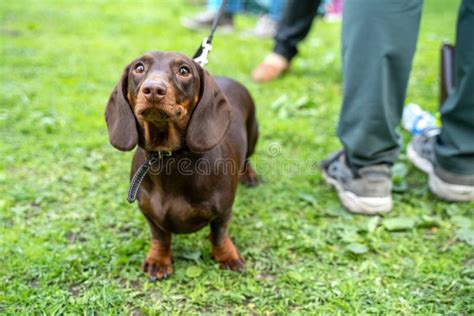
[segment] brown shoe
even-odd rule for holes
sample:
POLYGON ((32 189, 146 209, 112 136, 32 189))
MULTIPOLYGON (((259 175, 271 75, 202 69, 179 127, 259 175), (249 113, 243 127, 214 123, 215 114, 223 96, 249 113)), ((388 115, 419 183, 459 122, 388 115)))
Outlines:
POLYGON ((284 57, 278 54, 274 53, 270 53, 259 66, 256 67, 252 72, 252 80, 258 83, 263 83, 271 81, 283 75, 289 68, 289 61, 284 57))

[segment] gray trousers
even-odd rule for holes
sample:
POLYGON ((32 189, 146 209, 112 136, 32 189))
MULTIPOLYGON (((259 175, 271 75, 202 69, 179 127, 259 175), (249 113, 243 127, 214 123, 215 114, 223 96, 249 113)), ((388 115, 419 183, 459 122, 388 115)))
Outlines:
MULTIPOLYGON (((352 166, 359 167, 382 163, 393 164, 400 150, 401 140, 395 129, 400 122, 406 94, 407 84, 417 41, 422 5, 422 0, 349 0, 344 2, 342 34, 343 76, 343 102, 337 132, 352 166)), ((435 143, 435 156, 438 164, 448 171, 460 174, 474 174, 474 0, 463 0, 459 10, 456 37, 456 51, 455 88, 441 109, 442 130, 435 143)), ((433 60, 433 68, 438 68, 438 62, 433 60)))

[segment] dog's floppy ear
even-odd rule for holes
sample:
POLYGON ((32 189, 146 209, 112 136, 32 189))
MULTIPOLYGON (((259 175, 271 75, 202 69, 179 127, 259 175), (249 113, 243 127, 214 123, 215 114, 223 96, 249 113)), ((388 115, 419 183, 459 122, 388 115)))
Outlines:
POLYGON ((209 73, 200 66, 196 64, 201 80, 200 99, 193 112, 187 129, 186 140, 187 146, 192 152, 201 153, 208 151, 215 147, 224 137, 230 125, 231 117, 231 108, 223 93, 209 73))
POLYGON ((110 143, 116 148, 122 151, 130 151, 137 145, 138 139, 138 135, 135 117, 133 114, 127 98, 129 66, 127 66, 124 71, 120 80, 112 92, 111 96, 109 98, 105 113, 105 117, 107 125, 110 143))

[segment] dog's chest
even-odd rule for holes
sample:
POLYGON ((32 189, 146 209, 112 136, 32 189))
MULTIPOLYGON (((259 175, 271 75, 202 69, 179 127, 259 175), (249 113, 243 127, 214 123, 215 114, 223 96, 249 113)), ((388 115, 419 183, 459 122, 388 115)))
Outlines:
POLYGON ((209 223, 215 216, 213 209, 216 208, 209 202, 190 202, 184 195, 167 194, 157 188, 152 192, 140 200, 140 208, 148 218, 161 228, 174 233, 190 233, 198 230, 209 223))
POLYGON ((239 159, 221 158, 225 157, 234 157, 227 152, 232 153, 230 144, 222 148, 217 148, 214 152, 202 157, 197 157, 184 155, 176 155, 164 160, 161 165, 146 176, 140 188, 138 199, 141 210, 148 219, 164 230, 176 233, 190 233, 198 230, 208 224, 220 214, 230 210, 233 202, 238 181, 238 174, 242 163, 239 159))

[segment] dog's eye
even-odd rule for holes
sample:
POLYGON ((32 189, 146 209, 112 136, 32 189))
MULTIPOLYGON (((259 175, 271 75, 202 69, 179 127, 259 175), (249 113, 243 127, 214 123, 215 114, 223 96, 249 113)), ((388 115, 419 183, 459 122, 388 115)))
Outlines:
POLYGON ((145 69, 144 65, 141 63, 137 63, 139 64, 135 65, 134 71, 137 73, 143 73, 145 69))
POLYGON ((184 77, 186 77, 190 74, 190 70, 189 68, 185 66, 181 66, 179 69, 179 74, 184 77))

